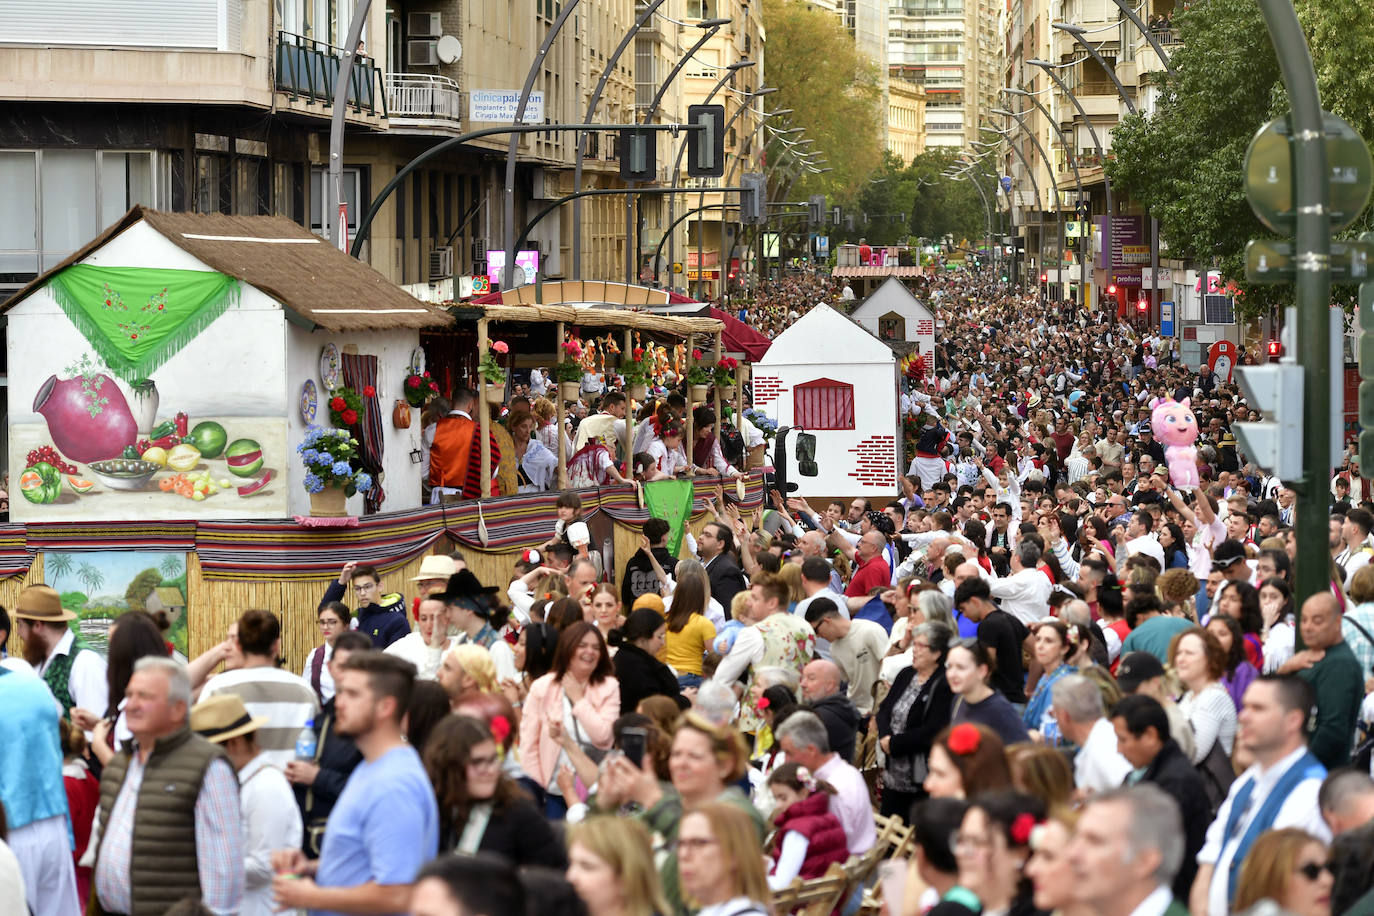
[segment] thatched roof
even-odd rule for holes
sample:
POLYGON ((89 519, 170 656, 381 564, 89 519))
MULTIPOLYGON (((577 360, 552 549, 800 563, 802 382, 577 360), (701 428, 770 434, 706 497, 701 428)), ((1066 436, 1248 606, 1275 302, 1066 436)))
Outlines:
POLYGON ((443 309, 423 303, 398 288, 378 272, 288 218, 276 216, 231 216, 219 214, 167 213, 135 206, 113 225, 55 267, 35 279, 5 303, 2 312, 43 286, 53 275, 83 259, 141 220, 172 242, 212 268, 252 286, 282 303, 292 321, 307 328, 337 331, 440 327, 452 323, 443 309))
POLYGON ((475 314, 493 321, 550 323, 560 321, 570 325, 623 328, 682 337, 692 334, 714 334, 724 330, 723 321, 705 317, 686 317, 633 310, 670 303, 670 294, 664 290, 613 282, 591 281, 553 281, 538 286, 527 285, 496 293, 455 306, 455 310, 466 317, 475 314))

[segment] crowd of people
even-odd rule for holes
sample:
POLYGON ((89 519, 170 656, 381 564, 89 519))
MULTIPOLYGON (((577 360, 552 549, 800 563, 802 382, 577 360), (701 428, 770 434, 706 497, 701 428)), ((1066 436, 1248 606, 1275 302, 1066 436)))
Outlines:
MULTIPOLYGON (((734 297, 729 307, 737 318, 771 339, 776 337, 819 303, 833 303, 843 298, 845 285, 820 272, 792 272, 757 290, 754 298, 743 300, 734 297)), ((851 290, 849 298, 854 298, 851 290)))
MULTIPOLYGON (((548 912, 600 916, 771 916, 780 891, 865 862, 893 818, 913 827, 911 845, 867 900, 860 889, 835 905, 846 916, 880 905, 888 916, 1034 913, 1223 916, 1268 900, 1299 916, 1374 912, 1374 792, 1370 756, 1374 592, 1368 484, 1338 468, 1328 505, 1310 506, 1238 456, 1231 424, 1251 414, 1234 384, 1178 360, 1165 340, 1061 309, 972 273, 933 280, 927 292, 944 325, 932 376, 912 381, 903 405, 920 429, 917 456, 885 501, 856 498, 819 504, 770 492, 767 505, 745 511, 716 494, 706 522, 675 539, 667 519, 649 518, 639 548, 618 573, 593 543, 575 491, 558 495, 558 522, 539 546, 520 552, 508 582, 482 582, 459 553, 428 556, 405 591, 386 595, 376 568, 350 562, 319 600, 319 646, 284 668, 278 611, 244 610, 221 643, 190 661, 173 657, 154 618, 133 610, 116 620, 104 658, 74 637, 57 591, 33 584, 0 619, 0 638, 14 628, 24 652, 1 665, 0 902, 26 900, 34 916, 313 913, 515 916, 548 912), (1151 427, 1152 401, 1189 398, 1200 426, 1196 486, 1178 487, 1151 427), (1295 605, 1292 522, 1299 510, 1330 514, 1331 588, 1295 605)), ((655 437, 672 431, 687 403, 668 400, 647 424, 655 437)), ((613 430, 626 404, 610 393, 587 420, 613 430)), ((617 462, 599 453, 586 461, 588 475, 617 462)), ((730 476, 705 453, 690 465, 730 476)))

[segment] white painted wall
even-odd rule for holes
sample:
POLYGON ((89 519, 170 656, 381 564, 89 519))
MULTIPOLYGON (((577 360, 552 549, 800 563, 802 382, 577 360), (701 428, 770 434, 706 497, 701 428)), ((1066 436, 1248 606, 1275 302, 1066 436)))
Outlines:
MULTIPOLYGON (((412 329, 336 333, 319 330, 310 332, 288 323, 286 335, 286 389, 289 394, 288 435, 291 442, 299 443, 306 429, 299 408, 299 394, 306 379, 314 379, 320 400, 315 425, 329 425, 326 396, 320 377, 319 359, 324 346, 333 341, 342 353, 346 346, 353 345, 359 354, 379 356, 377 392, 383 417, 385 479, 383 485, 386 495, 381 511, 396 511, 420 505, 420 486, 425 467, 410 462, 409 452, 420 447, 419 409, 413 409, 410 429, 398 430, 393 426, 391 414, 395 400, 403 397, 402 388, 412 353, 419 345, 419 332, 412 329)), ((289 495, 290 515, 309 515, 309 496, 304 489, 300 463, 293 448, 292 478, 289 495)), ((349 514, 362 515, 363 497, 358 495, 348 501, 349 514)))
POLYGON ((794 475, 789 479, 799 485, 798 494, 804 497, 841 496, 884 497, 894 492, 898 468, 896 359, 891 349, 829 305, 818 305, 777 338, 767 354, 753 369, 754 405, 787 426, 793 425, 793 391, 797 385, 826 378, 855 386, 855 426, 854 430, 816 431, 819 476, 811 478, 794 475))

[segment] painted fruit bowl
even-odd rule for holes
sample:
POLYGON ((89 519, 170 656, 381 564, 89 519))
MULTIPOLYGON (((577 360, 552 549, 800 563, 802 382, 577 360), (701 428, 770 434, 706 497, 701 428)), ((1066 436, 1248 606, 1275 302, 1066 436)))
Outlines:
POLYGON ((139 459, 128 459, 119 458, 92 462, 85 467, 109 488, 120 490, 142 490, 151 478, 161 467, 156 463, 139 459))

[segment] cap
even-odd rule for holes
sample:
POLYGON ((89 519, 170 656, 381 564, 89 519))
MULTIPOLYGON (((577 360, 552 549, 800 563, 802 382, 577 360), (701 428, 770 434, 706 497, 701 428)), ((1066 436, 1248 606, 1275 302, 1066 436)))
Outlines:
POLYGON ((237 694, 225 692, 215 694, 197 703, 190 711, 190 726, 192 730, 213 743, 222 743, 232 738, 255 732, 270 721, 269 717, 263 716, 252 717, 248 713, 241 697, 237 694))
POLYGON ((1247 557, 1244 547, 1240 541, 1233 539, 1225 539, 1213 550, 1211 569, 1215 571, 1223 571, 1238 562, 1244 561, 1247 557))
POLYGON ((1162 676, 1165 672, 1162 662, 1152 653, 1144 651, 1136 651, 1127 654, 1120 659, 1116 674, 1116 680, 1124 693, 1134 693, 1142 683, 1155 677, 1162 676))

